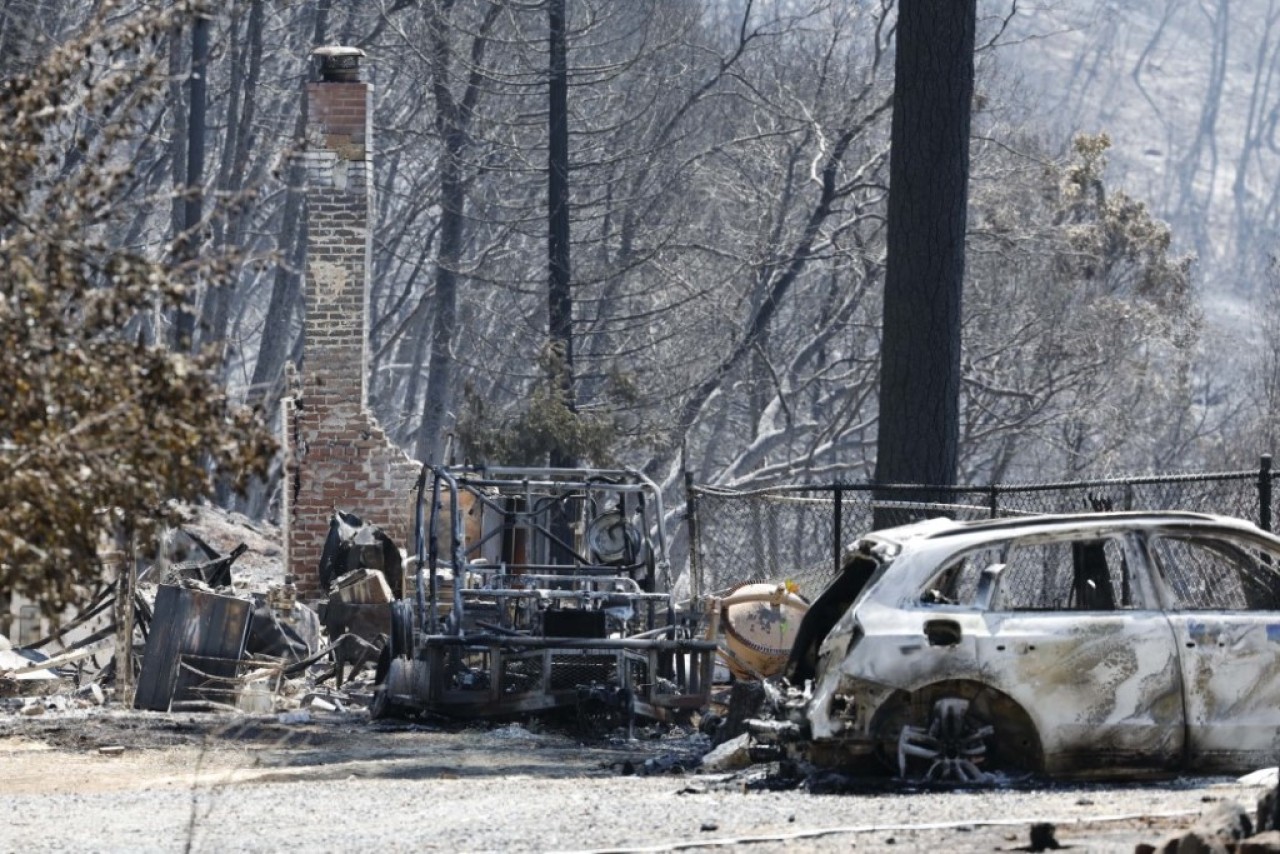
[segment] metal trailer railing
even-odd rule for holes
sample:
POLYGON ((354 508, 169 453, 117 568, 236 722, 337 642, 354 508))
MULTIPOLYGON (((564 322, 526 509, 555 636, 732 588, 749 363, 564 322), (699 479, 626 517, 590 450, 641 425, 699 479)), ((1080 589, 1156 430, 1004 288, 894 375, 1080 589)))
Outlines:
POLYGON ((506 468, 457 469, 423 466, 414 509, 416 570, 413 597, 393 604, 388 671, 374 699, 376 716, 401 708, 468 717, 494 717, 592 705, 664 720, 705 706, 710 695, 716 640, 695 635, 698 618, 678 612, 667 588, 670 576, 660 494, 652 481, 630 470, 506 468))

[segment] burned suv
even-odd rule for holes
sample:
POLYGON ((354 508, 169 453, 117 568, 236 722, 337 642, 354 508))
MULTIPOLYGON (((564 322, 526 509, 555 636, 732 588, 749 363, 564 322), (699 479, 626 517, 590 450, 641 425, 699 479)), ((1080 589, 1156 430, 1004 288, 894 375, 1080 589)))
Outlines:
POLYGON ((1078 776, 1183 770, 1236 771, 1274 765, 1280 756, 1280 539, 1238 519, 1179 512, 1119 512, 963 522, 935 519, 873 533, 852 547, 841 574, 815 602, 798 633, 788 672, 793 684, 808 686, 794 750, 820 764, 855 771, 875 764, 911 779, 979 780, 996 770, 1078 776))

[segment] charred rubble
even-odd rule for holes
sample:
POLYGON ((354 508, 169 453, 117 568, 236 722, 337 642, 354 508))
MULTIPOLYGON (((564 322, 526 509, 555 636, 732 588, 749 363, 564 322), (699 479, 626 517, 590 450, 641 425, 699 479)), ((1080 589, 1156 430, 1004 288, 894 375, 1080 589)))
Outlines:
POLYGON ((206 534, 206 521, 170 532, 157 559, 137 566, 126 609, 113 579, 81 610, 41 638, 0 652, 0 707, 27 715, 105 703, 147 711, 262 715, 306 711, 355 711, 379 718, 461 722, 545 721, 585 736, 671 741, 671 752, 617 769, 623 774, 681 773, 698 768, 706 751, 741 737, 749 719, 776 705, 771 679, 786 662, 794 629, 808 604, 788 584, 750 583, 693 604, 672 598, 657 489, 635 473, 608 471, 455 471, 425 469, 418 493, 412 548, 406 550, 356 512, 334 510, 317 570, 319 596, 282 572, 279 551, 263 542, 247 545, 245 528, 223 523, 216 538, 206 534))
POLYGON ((450 470, 427 467, 416 489, 412 549, 404 550, 381 529, 348 510, 334 510, 317 570, 321 593, 282 573, 278 559, 265 571, 244 565, 262 555, 223 533, 221 551, 196 527, 171 531, 158 558, 107 584, 80 613, 68 617, 47 636, 0 654, 0 703, 28 714, 85 703, 114 703, 149 711, 272 713, 304 708, 367 709, 370 717, 499 721, 553 716, 598 733, 621 729, 630 734, 675 725, 711 746, 745 730, 747 690, 784 664, 791 640, 778 627, 795 624, 806 603, 787 585, 754 584, 691 604, 673 598, 657 486, 633 471, 504 469, 450 470))
MULTIPOLYGON (((181 528, 168 533, 155 560, 138 566, 126 604, 120 601, 121 578, 112 579, 79 611, 46 635, 15 648, 0 637, 0 703, 25 715, 114 701, 140 710, 266 713, 308 708, 327 710, 364 707, 372 696, 373 666, 386 641, 392 595, 384 572, 399 566, 399 550, 381 530, 337 510, 326 550, 326 595, 317 601, 303 602, 293 576, 275 583, 263 573, 239 572, 237 563, 250 549, 243 541, 222 553, 194 530, 181 528), (132 623, 128 644, 119 637, 132 623)), ((278 565, 274 563, 268 577, 279 578, 278 565)))

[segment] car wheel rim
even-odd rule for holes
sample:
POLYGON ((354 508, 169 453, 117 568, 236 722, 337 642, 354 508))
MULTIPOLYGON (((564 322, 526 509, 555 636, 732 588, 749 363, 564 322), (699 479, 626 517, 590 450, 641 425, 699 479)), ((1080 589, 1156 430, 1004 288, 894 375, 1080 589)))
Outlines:
POLYGON ((995 733, 993 728, 974 719, 969 713, 969 700, 945 697, 935 702, 926 727, 904 724, 898 738, 898 763, 900 776, 906 779, 919 779, 927 781, 983 782, 991 778, 979 767, 986 758, 987 748, 986 740, 995 733))

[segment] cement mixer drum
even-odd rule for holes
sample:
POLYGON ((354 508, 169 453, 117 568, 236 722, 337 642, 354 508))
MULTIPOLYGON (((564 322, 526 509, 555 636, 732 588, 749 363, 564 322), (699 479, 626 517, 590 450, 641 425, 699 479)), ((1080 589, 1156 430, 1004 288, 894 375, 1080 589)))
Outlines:
POLYGON ((808 608, 808 603, 784 583, 750 583, 737 586, 723 599, 722 623, 724 630, 724 642, 729 654, 724 656, 726 665, 737 680, 776 676, 786 665, 800 622, 808 608))

